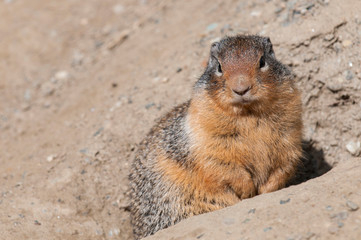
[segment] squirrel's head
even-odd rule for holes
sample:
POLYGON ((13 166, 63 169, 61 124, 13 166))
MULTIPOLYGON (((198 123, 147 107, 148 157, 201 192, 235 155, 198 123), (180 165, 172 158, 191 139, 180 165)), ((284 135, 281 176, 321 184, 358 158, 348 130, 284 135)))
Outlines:
MULTIPOLYGON (((258 106, 272 101, 277 98, 277 94, 283 93, 285 88, 284 83, 291 75, 290 71, 284 66, 276 60, 270 39, 266 37, 254 36, 235 36, 233 37, 227 37, 218 42, 213 43, 211 47, 210 56, 205 74, 205 78, 207 78, 207 82, 203 85, 211 95, 217 98, 219 103, 225 106, 232 106, 233 109, 241 108, 254 109, 258 106)), ((287 91, 292 90, 288 84, 287 91)))

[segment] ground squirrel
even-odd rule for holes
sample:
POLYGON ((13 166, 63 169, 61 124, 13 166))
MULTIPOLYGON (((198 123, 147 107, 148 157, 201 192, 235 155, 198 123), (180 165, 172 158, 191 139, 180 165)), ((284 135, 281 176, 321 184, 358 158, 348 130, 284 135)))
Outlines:
POLYGON ((140 238, 147 236, 191 216, 220 209, 256 195, 277 190, 284 187, 294 175, 302 153, 301 140, 302 136, 301 103, 300 94, 294 83, 292 74, 289 69, 276 60, 270 39, 258 36, 232 36, 212 44, 208 64, 203 74, 195 84, 191 100, 176 107, 159 120, 140 144, 130 173, 131 193, 131 214, 135 237, 140 238))

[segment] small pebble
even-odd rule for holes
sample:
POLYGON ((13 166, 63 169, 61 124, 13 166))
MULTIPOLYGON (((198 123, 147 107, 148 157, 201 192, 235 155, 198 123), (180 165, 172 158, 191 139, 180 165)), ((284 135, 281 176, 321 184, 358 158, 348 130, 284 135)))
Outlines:
POLYGON ((253 208, 249 210, 248 213, 248 214, 252 214, 250 213, 254 214, 256 210, 257 209, 253 208))
POLYGON ((247 218, 241 223, 246 223, 250 221, 250 220, 251 219, 247 218))
POLYGON ((120 229, 116 228, 112 230, 114 235, 118 236, 120 233, 120 229))
POLYGON ((201 234, 196 237, 197 239, 201 239, 205 234, 203 233, 201 234))
POLYGON ((54 76, 56 80, 65 80, 69 78, 69 73, 66 71, 60 71, 56 72, 54 76))
POLYGON ((254 17, 259 17, 261 14, 261 12, 259 11, 253 11, 249 14, 254 17))
POLYGON ((359 206, 355 203, 351 201, 348 200, 346 203, 346 205, 349 209, 351 211, 357 211, 359 208, 359 206))
POLYGON ((268 232, 268 231, 272 230, 272 227, 268 227, 263 229, 264 232, 268 232))
POLYGON ((88 148, 83 148, 85 149, 80 149, 79 152, 85 154, 87 154, 89 152, 88 148))
POLYGON ((47 158, 47 161, 50 162, 51 162, 58 156, 55 154, 51 154, 53 155, 49 155, 47 158))
POLYGON ((334 34, 330 33, 332 34, 328 34, 323 38, 327 41, 332 41, 330 40, 334 39, 335 35, 334 37, 334 34))
POLYGON ((25 104, 21 104, 21 109, 24 113, 25 112, 31 109, 31 105, 27 103, 23 103, 25 104))
POLYGON ((342 41, 343 48, 344 46, 345 48, 351 46, 353 44, 351 40, 346 40, 342 41))
POLYGON ((77 50, 73 53, 71 65, 74 67, 74 66, 81 65, 83 63, 84 57, 84 55, 79 51, 77 50))
POLYGON ((305 236, 305 239, 309 239, 313 238, 316 234, 312 232, 308 232, 305 236))
POLYGON ((336 234, 338 231, 338 227, 333 225, 328 228, 328 232, 331 234, 336 234))
POLYGON ((349 214, 345 211, 341 211, 343 212, 340 212, 336 214, 332 214, 330 217, 333 219, 343 220, 347 219, 348 215, 349 214))
POLYGON ((34 224, 37 225, 41 225, 41 224, 38 220, 34 220, 34 224))
POLYGON ((335 93, 340 91, 343 90, 343 85, 341 83, 333 81, 329 82, 328 82, 326 86, 331 92, 335 93))
POLYGON ((346 147, 347 151, 353 155, 353 156, 357 156, 360 155, 361 149, 361 145, 360 141, 354 142, 356 141, 351 141, 347 143, 346 147))
POLYGON ((291 199, 289 198, 285 200, 280 200, 280 204, 285 204, 289 202, 290 202, 291 199))
POLYGON ((340 52, 342 48, 342 47, 341 43, 337 42, 333 45, 333 47, 336 52, 340 52))
POLYGON ((104 129, 104 127, 100 127, 93 135, 93 137, 95 137, 99 135, 104 129))
POLYGON ((155 103, 149 103, 144 106, 146 107, 144 108, 149 109, 154 106, 155 106, 155 103))
POLYGON ((344 73, 346 80, 352 80, 354 76, 353 72, 350 70, 345 71, 344 73))
POLYGON ((332 206, 328 205, 327 207, 326 205, 326 210, 331 211, 333 210, 332 206))
POLYGON ((108 50, 112 50, 123 43, 129 36, 131 32, 129 29, 126 29, 122 31, 114 34, 113 38, 108 42, 106 47, 107 47, 108 50))
POLYGON ((207 31, 212 31, 216 29, 218 25, 218 23, 212 23, 207 26, 207 31))
POLYGON ((337 224, 339 228, 342 228, 344 225, 344 223, 340 221, 338 221, 337 224))
POLYGON ((309 40, 305 40, 303 43, 303 45, 308 46, 310 45, 311 41, 309 40))

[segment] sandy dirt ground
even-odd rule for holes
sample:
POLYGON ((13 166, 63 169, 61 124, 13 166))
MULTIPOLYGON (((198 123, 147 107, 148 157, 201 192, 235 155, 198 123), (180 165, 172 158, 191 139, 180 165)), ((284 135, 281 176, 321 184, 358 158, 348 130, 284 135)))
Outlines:
POLYGON ((223 36, 248 33, 271 36, 277 58, 289 66, 297 76, 297 84, 302 91, 304 111, 304 166, 293 186, 276 192, 255 197, 223 210, 189 219, 156 235, 155 239, 361 239, 361 233, 361 171, 360 167, 361 139, 361 2, 353 0, 319 0, 193 1, 107 0, 97 1, 1 0, 0 5, 0 233, 0 239, 132 239, 129 217, 128 179, 129 167, 138 143, 145 135, 156 119, 174 106, 190 98, 192 85, 202 73, 211 42, 223 36))

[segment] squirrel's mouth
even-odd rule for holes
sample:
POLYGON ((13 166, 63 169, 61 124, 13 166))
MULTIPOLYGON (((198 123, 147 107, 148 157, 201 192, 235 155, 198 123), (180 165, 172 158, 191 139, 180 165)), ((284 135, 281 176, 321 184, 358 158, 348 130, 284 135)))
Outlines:
POLYGON ((248 105, 252 103, 257 100, 257 97, 252 94, 249 91, 249 93, 242 95, 243 96, 236 94, 232 94, 232 101, 231 99, 232 104, 237 105, 248 105))

